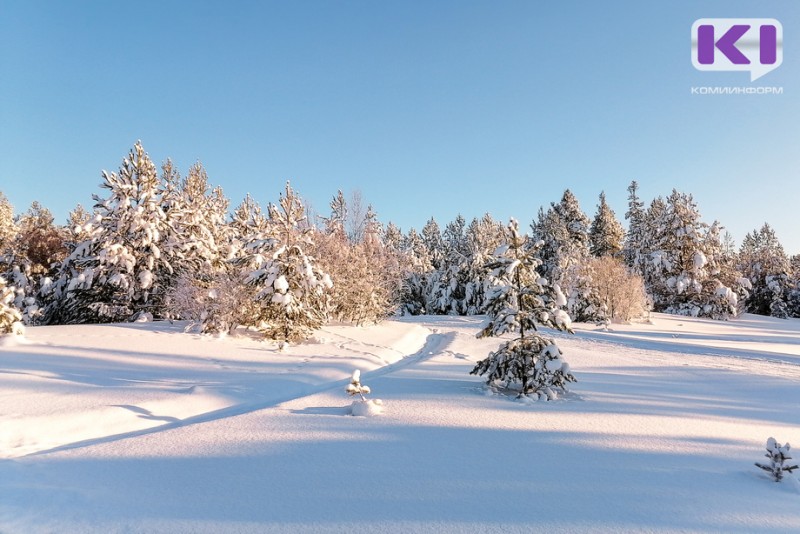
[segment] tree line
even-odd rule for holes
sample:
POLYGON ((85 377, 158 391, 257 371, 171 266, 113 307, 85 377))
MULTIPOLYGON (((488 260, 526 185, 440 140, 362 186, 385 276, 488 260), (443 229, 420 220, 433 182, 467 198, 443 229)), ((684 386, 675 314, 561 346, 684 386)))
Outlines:
MULTIPOLYGON (((468 222, 461 216, 441 227, 433 217, 418 231, 381 223, 372 206, 363 207, 359 196, 333 195, 328 217, 312 217, 288 182, 277 202, 264 208, 248 195, 233 211, 221 188, 213 188, 201 163, 191 166, 184 178, 168 159, 159 170, 138 142, 115 172, 102 172, 101 193, 93 195, 91 212, 78 205, 69 215, 66 226, 57 225, 50 211, 35 201, 25 213, 18 214, 0 191, 0 332, 8 332, 18 324, 68 324, 160 319, 188 320, 204 332, 226 333, 245 326, 281 342, 303 339, 329 319, 357 324, 376 322, 392 314, 484 314, 496 292, 499 277, 490 265, 509 240, 505 225, 488 214, 468 222)), ((644 203, 635 180, 628 189, 627 233, 601 192, 594 217, 588 217, 568 189, 559 201, 541 209, 529 226, 527 246, 536 259, 537 284, 548 283, 564 311, 576 321, 627 321, 654 311, 720 319, 732 318, 744 311, 778 317, 800 317, 800 256, 788 257, 768 223, 746 235, 738 250, 719 222, 705 223, 691 195, 673 190, 670 195, 644 203)))

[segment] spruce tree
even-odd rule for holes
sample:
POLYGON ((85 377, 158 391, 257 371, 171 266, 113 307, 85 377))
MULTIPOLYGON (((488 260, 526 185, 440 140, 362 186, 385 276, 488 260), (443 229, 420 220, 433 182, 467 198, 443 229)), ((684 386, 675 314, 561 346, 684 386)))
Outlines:
POLYGON ((566 190, 560 202, 552 204, 546 213, 540 209, 538 220, 532 226, 534 239, 543 243, 539 251, 539 257, 543 262, 542 273, 554 286, 558 286, 567 297, 567 310, 574 319, 580 321, 589 321, 597 319, 589 282, 582 269, 589 257, 589 219, 582 211, 577 199, 570 190, 566 190))
POLYGON ((625 214, 625 219, 628 220, 628 227, 623 248, 623 255, 625 263, 628 267, 633 269, 639 274, 644 276, 643 262, 645 261, 644 241, 645 223, 645 213, 644 204, 638 196, 639 187, 636 180, 632 181, 627 190, 629 194, 628 201, 628 209, 625 214))
POLYGON ((592 222, 589 233, 590 241, 591 244, 590 249, 591 254, 595 256, 608 256, 617 257, 621 252, 623 247, 624 231, 613 211, 608 205, 606 201, 605 193, 601 192, 599 197, 600 203, 598 206, 598 210, 592 222))
POLYGON ((788 258, 775 232, 769 224, 765 223, 761 228, 746 235, 742 243, 739 254, 739 267, 752 286, 746 305, 746 311, 757 314, 785 318, 789 316, 790 310, 787 304, 791 291, 791 280, 789 275, 791 268, 788 258))
POLYGON ((725 285, 721 276, 720 261, 722 250, 717 223, 712 227, 702 221, 700 213, 691 195, 674 190, 663 205, 654 202, 647 216, 655 231, 649 246, 652 251, 645 280, 653 298, 656 311, 685 315, 724 319, 737 314, 737 301, 734 289, 725 285))
POLYGON ((486 358, 478 362, 470 374, 487 375, 488 383, 520 384, 519 396, 537 399, 554 399, 558 390, 566 391, 567 382, 574 382, 575 378, 554 341, 541 335, 537 328, 537 324, 571 332, 569 316, 558 306, 565 303, 564 298, 536 272, 541 262, 537 258, 537 244, 531 242, 528 236, 520 234, 517 222, 512 219, 505 232, 506 243, 496 251, 487 267, 491 272, 492 284, 487 299, 487 319, 477 337, 497 336, 510 332, 518 332, 519 336, 504 343, 486 358))

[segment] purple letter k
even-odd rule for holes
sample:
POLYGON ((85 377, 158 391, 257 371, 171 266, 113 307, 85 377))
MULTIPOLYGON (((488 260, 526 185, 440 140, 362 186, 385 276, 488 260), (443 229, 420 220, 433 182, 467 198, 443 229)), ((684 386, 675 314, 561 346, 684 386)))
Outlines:
POLYGON ((733 64, 750 64, 749 59, 736 48, 735 43, 750 29, 750 25, 733 25, 728 30, 720 39, 715 42, 714 37, 714 25, 700 25, 698 28, 698 64, 713 64, 714 60, 715 48, 719 49, 733 64))

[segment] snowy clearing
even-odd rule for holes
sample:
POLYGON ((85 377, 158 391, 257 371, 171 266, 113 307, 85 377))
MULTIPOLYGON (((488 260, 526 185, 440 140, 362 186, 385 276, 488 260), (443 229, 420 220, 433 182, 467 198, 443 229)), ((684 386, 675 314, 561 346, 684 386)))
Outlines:
POLYGON ((181 325, 164 323, 29 328, 25 340, 0 346, 0 532, 343 532, 358 529, 373 532, 800 532, 800 486, 794 473, 778 484, 752 464, 762 460, 767 437, 800 444, 800 321, 749 316, 727 323, 654 314, 652 324, 614 325, 607 331, 591 325, 576 325, 577 335, 553 334, 578 379, 570 394, 555 402, 527 404, 489 393, 481 379, 468 374, 476 362, 499 345, 500 339, 474 339, 481 317, 418 317, 386 322, 376 327, 327 326, 311 342, 279 351, 272 345, 244 337, 216 339, 184 333, 181 325), (352 418, 345 388, 356 367, 384 407, 381 416, 352 418))

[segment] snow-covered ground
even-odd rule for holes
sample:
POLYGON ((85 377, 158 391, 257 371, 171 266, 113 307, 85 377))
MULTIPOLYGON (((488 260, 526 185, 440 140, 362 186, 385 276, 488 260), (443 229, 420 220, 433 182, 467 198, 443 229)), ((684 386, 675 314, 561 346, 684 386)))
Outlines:
POLYGON ((376 327, 327 326, 311 342, 281 351, 248 337, 215 339, 184 333, 181 326, 166 323, 29 328, 25 340, 0 346, 0 532, 5 534, 49 532, 645 532, 800 532, 800 488, 796 474, 777 484, 752 464, 762 458, 767 437, 800 444, 800 322, 749 316, 728 323, 655 315, 652 324, 614 325, 609 331, 578 324, 576 335, 554 335, 579 381, 570 394, 555 402, 528 404, 488 393, 481 379, 467 374, 500 340, 474 338, 481 318, 427 317, 388 321, 376 327), (368 418, 347 416, 351 400, 343 391, 355 367, 384 404, 383 415, 368 418))

